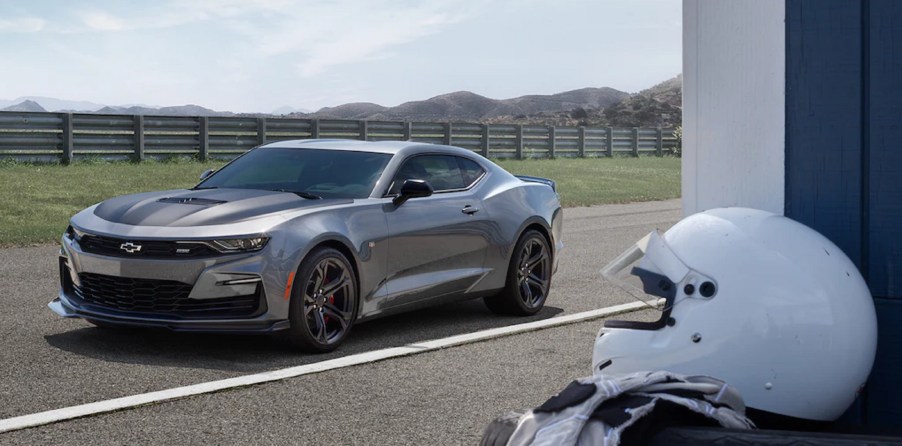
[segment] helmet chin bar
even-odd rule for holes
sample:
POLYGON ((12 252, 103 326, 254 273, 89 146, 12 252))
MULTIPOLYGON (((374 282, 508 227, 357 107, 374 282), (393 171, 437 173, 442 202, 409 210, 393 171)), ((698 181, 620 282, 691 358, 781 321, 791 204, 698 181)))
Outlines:
POLYGON ((677 286, 667 276, 637 267, 633 267, 630 273, 640 278, 643 285, 643 291, 647 294, 664 298, 665 300, 664 308, 659 319, 656 321, 651 322, 616 320, 607 320, 604 324, 604 328, 616 328, 646 330, 657 330, 669 326, 673 326, 676 321, 670 316, 675 300, 677 292, 677 286))

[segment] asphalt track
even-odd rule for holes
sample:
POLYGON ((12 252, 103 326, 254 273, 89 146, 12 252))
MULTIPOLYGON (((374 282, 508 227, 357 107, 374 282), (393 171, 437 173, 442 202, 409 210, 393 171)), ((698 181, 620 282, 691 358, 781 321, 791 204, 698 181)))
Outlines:
MULTIPOLYGON (((597 269, 653 228, 666 229, 680 218, 679 201, 671 201, 566 209, 565 214, 565 248, 546 309, 534 318, 496 317, 477 301, 454 304, 360 324, 339 351, 326 355, 304 355, 288 350, 266 337, 181 334, 150 331, 114 331, 95 328, 82 321, 58 319, 45 305, 57 291, 56 246, 0 250, 0 299, 8 309, 0 314, 0 419, 108 399, 302 365, 365 352, 596 309, 632 301, 599 279, 597 269)), ((473 444, 489 420, 506 410, 537 405, 575 378, 588 374, 592 341, 601 321, 590 321, 249 387, 2 434, 0 444, 129 444, 133 443, 236 444, 473 444)))

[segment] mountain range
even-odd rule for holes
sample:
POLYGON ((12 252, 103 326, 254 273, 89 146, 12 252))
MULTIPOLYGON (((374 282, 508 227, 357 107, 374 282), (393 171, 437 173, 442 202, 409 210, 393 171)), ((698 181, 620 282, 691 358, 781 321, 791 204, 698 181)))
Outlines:
POLYGON ((585 88, 548 95, 529 95, 506 99, 493 99, 467 91, 452 92, 423 100, 406 102, 394 107, 387 107, 373 103, 350 103, 332 107, 326 107, 312 113, 289 107, 282 107, 269 114, 217 111, 193 104, 178 106, 154 107, 143 105, 110 106, 84 101, 71 101, 37 96, 25 97, 10 101, 0 100, 0 111, 38 112, 49 111, 112 114, 174 115, 185 116, 276 116, 310 118, 386 120, 496 122, 553 125, 672 127, 681 122, 681 89, 682 77, 679 75, 638 93, 632 94, 607 87, 597 88, 585 88))
POLYGON ((606 108, 623 100, 631 95, 605 86, 604 88, 587 88, 550 95, 530 95, 509 99, 495 100, 467 91, 461 91, 441 95, 425 100, 407 102, 394 107, 386 107, 371 103, 352 103, 329 108, 324 108, 314 113, 317 117, 341 119, 400 120, 432 121, 437 120, 473 120, 477 121, 507 116, 527 116, 542 112, 554 112, 567 111, 579 107, 606 108))

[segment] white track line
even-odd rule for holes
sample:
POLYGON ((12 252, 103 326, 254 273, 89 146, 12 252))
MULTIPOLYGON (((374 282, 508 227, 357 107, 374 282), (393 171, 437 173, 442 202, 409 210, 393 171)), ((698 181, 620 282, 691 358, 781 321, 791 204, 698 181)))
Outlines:
POLYGON ((120 410, 234 388, 275 381, 398 357, 416 354, 526 332, 596 319, 641 309, 649 307, 641 301, 532 322, 497 328, 435 340, 410 344, 403 346, 356 354, 316 363, 215 381, 73 406, 0 420, 0 433, 8 432, 88 416, 120 410))

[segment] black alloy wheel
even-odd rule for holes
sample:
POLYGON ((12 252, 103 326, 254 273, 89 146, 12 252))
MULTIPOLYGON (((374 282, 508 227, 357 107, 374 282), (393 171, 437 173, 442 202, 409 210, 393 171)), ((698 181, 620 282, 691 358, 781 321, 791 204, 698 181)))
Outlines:
POLYGON ((529 230, 522 235, 517 243, 509 267, 506 285, 500 294, 483 299, 488 308, 494 312, 502 314, 527 315, 536 314, 544 305, 550 290, 552 261, 549 245, 544 235, 535 230, 529 230))
POLYGON ((357 303, 356 279, 352 267, 343 254, 333 248, 320 248, 308 255, 298 269, 292 289, 292 299, 290 304, 289 317, 291 327, 285 332, 290 343, 305 350, 316 352, 327 352, 336 349, 349 333, 356 317, 357 303))
POLYGON ((550 272, 550 260, 547 247, 543 237, 533 237, 528 240, 521 250, 519 263, 517 271, 517 279, 519 291, 519 296, 525 307, 532 308, 541 307, 545 300, 549 286, 550 272))

